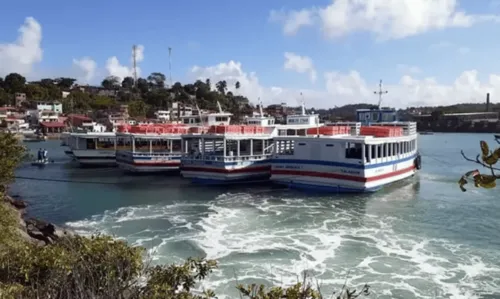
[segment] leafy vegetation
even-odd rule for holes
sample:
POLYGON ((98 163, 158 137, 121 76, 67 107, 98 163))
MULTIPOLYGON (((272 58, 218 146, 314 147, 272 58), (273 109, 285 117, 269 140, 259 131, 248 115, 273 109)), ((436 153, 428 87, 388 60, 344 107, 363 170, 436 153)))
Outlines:
MULTIPOLYGON (((57 100, 62 102, 64 111, 68 113, 81 113, 94 112, 99 110, 116 109, 122 104, 127 104, 131 105, 129 112, 132 117, 143 116, 152 117, 155 111, 161 109, 167 109, 174 102, 179 102, 188 105, 194 105, 194 99, 201 109, 217 110, 217 100, 224 110, 233 113, 236 118, 252 112, 253 108, 250 104, 249 99, 243 96, 231 93, 227 81, 220 81, 213 85, 208 78, 205 82, 198 80, 191 84, 182 84, 178 81, 168 88, 165 84, 166 79, 164 74, 156 72, 151 74, 146 78, 138 78, 136 83, 132 77, 126 77, 121 81, 118 77, 110 76, 101 81, 101 87, 78 86, 74 78, 48 78, 33 82, 27 82, 26 78, 16 73, 9 74, 4 79, 0 78, 0 105, 10 105, 14 103, 15 93, 25 93, 28 101, 23 104, 28 107, 34 107, 36 101, 42 100, 51 101, 57 100), (66 98, 62 98, 62 91, 71 92, 66 98)), ((237 92, 242 85, 237 81, 231 89, 237 92)))
MULTIPOLYGON (((500 168, 494 166, 500 161, 500 146, 494 150, 490 150, 488 143, 484 141, 480 141, 481 154, 478 154, 475 159, 468 158, 463 151, 461 152, 463 157, 468 161, 476 163, 487 169, 488 174, 482 174, 478 169, 472 170, 463 175, 458 182, 460 188, 463 192, 467 191, 464 186, 468 183, 469 179, 473 181, 475 187, 479 188, 480 187, 484 188, 489 189, 495 188, 497 179, 500 179, 500 175, 495 172, 500 170, 500 168)), ((500 138, 495 138, 497 143, 500 144, 500 138)))
MULTIPOLYGON (((54 243, 43 246, 26 237, 26 233, 20 223, 19 212, 2 200, 0 204, 0 266, 0 299, 31 298, 70 299, 190 299, 217 298, 212 290, 196 291, 197 284, 218 267, 214 260, 196 259, 189 259, 181 265, 163 265, 151 266, 145 262, 144 248, 130 246, 126 242, 114 239, 108 236, 98 235, 89 238, 73 235, 60 236, 54 243)), ((242 298, 259 299, 323 299, 318 286, 314 287, 305 280, 290 287, 277 287, 267 288, 262 285, 235 285, 242 298)), ((4 186, 14 178, 14 171, 23 157, 24 149, 10 133, 0 133, 0 166, 1 184, 4 186)), ((368 294, 368 285, 359 293, 344 289, 339 298, 346 299, 368 294)))

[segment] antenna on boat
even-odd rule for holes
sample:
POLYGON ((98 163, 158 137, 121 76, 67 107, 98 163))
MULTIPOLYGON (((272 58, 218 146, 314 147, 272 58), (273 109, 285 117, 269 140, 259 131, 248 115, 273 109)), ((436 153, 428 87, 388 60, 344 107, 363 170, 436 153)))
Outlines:
POLYGON ((301 106, 301 115, 306 115, 305 103, 303 93, 301 92, 300 94, 302 99, 301 106))
POLYGON ((262 105, 262 101, 260 100, 260 96, 258 99, 259 103, 259 110, 261 118, 262 118, 264 117, 262 105))
POLYGON ((197 109, 200 119, 200 123, 202 127, 203 125, 204 127, 203 120, 202 114, 196 101, 194 101, 196 109, 197 109))
POLYGON ((377 94, 379 97, 379 99, 377 107, 379 110, 381 105, 382 100, 382 96, 383 94, 387 94, 388 92, 387 90, 383 91, 382 88, 382 80, 380 80, 379 85, 379 89, 378 91, 374 91, 374 94, 377 94))
POLYGON ((168 48, 169 54, 169 87, 172 87, 173 84, 172 79, 171 62, 171 58, 172 48, 170 47, 168 48))
POLYGON ((135 45, 133 45, 133 69, 134 83, 134 87, 137 87, 137 46, 135 45))
POLYGON ((219 110, 219 113, 223 113, 223 110, 222 109, 219 101, 217 101, 217 105, 219 110))

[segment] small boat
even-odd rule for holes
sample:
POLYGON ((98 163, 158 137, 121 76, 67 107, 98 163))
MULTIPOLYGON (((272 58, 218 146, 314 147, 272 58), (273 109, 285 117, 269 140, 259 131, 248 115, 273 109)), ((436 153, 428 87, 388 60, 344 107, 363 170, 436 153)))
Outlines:
POLYGON ((500 139, 500 135, 494 135, 495 139, 500 139))
POLYGON ((31 163, 32 166, 44 166, 48 164, 53 161, 45 160, 36 160, 31 163))
POLYGON ((423 131, 418 133, 421 135, 433 135, 434 133, 430 131, 423 131))

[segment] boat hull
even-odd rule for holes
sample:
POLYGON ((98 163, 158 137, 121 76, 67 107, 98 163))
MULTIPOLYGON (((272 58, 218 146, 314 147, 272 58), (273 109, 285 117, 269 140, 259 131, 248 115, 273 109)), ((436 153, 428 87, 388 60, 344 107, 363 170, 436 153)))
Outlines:
POLYGON ((271 164, 269 159, 260 161, 230 162, 198 161, 187 161, 183 160, 180 168, 181 174, 184 178, 189 179, 194 183, 199 184, 227 184, 239 182, 262 180, 269 180, 271 173, 271 164))
POLYGON ((116 160, 115 151, 108 151, 86 150, 72 150, 71 153, 66 153, 81 165, 84 166, 91 166, 112 167, 117 167, 116 160))
POLYGON ((180 161, 180 156, 176 155, 157 157, 159 156, 150 156, 142 154, 133 154, 129 152, 118 152, 116 158, 117 163, 120 168, 128 172, 139 173, 151 173, 170 172, 174 172, 179 171, 180 161))
POLYGON ((361 165, 341 163, 321 163, 320 161, 294 160, 277 160, 273 161, 271 180, 274 183, 283 185, 293 188, 332 193, 358 193, 375 192, 381 189, 385 186, 405 179, 414 175, 417 171, 415 163, 416 154, 391 162, 386 162, 373 165, 361 165))

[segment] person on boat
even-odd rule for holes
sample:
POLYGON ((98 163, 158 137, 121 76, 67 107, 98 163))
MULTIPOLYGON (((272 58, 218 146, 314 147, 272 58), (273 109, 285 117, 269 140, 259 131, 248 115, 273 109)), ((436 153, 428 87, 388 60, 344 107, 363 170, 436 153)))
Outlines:
POLYGON ((47 161, 48 157, 47 159, 48 155, 48 152, 45 148, 43 151, 43 160, 46 161, 47 161))
POLYGON ((41 161, 42 159, 42 150, 40 147, 37 154, 37 161, 41 161))

